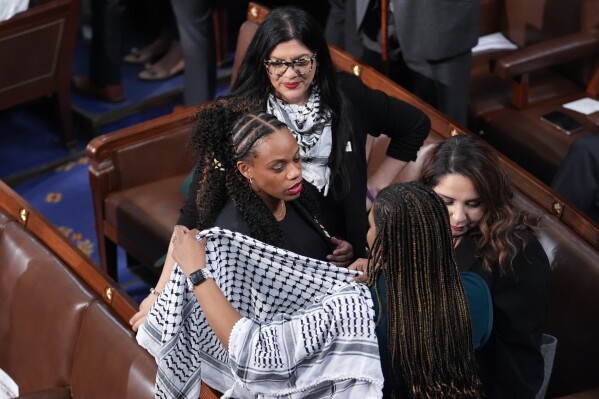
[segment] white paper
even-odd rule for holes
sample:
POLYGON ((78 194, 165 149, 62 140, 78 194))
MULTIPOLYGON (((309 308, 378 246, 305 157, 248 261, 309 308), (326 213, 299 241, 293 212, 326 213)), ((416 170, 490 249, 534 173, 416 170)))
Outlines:
POLYGON ((500 32, 495 33, 479 37, 477 45, 472 49, 472 53, 481 52, 487 50, 499 50, 504 49, 509 50, 513 50, 518 48, 515 44, 510 41, 500 32))
POLYGON ((10 399, 15 398, 19 396, 19 390, 17 385, 13 379, 0 368, 0 399, 10 399))
POLYGON ((564 104, 563 103, 563 107, 572 110, 576 111, 585 115, 588 115, 599 111, 599 101, 588 97, 584 98, 564 104))

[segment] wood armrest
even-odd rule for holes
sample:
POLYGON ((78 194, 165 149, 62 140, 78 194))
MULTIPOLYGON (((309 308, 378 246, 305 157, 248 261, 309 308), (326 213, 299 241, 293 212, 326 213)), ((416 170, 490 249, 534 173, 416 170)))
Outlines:
POLYGON ((494 74, 503 79, 509 79, 544 68, 556 65, 591 55, 599 52, 599 31, 586 31, 546 41, 531 45, 507 54, 497 59, 491 67, 494 74))
POLYGON ((194 160, 193 151, 187 146, 188 138, 194 123, 192 118, 196 110, 191 109, 171 114, 118 131, 94 138, 86 147, 88 157, 92 160, 89 170, 92 189, 105 193, 137 186, 161 179, 187 173, 193 168, 194 160))

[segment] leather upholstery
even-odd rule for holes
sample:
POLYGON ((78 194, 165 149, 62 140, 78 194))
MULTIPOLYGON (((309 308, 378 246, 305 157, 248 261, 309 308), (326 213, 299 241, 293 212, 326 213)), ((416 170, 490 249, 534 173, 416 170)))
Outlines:
MULTIPOLYGON (((153 392, 157 369, 156 362, 147 351, 138 345, 127 322, 134 313, 133 300, 69 241, 6 185, 0 181, 0 367, 18 383, 21 397, 32 399, 86 399, 103 398, 135 399, 154 398, 153 392)), ((216 393, 203 384, 201 399, 216 399, 216 393)))
POLYGON ((88 303, 93 299, 92 293, 50 253, 16 223, 9 222, 5 225, 0 238, 0 257, 3 265, 0 292, 1 297, 0 302, 2 309, 0 327, 0 368, 10 370, 10 374, 21 388, 22 394, 50 387, 64 387, 69 385, 74 347, 77 339, 78 329, 88 303), (27 355, 22 354, 26 347, 27 355))
POLYGON ((149 353, 141 347, 135 344, 134 333, 120 322, 102 303, 95 301, 90 304, 83 321, 73 361, 73 371, 71 381, 71 389, 73 397, 88 398, 153 398, 154 383, 156 376, 156 363, 149 353))
POLYGON ((138 262, 153 273, 153 264, 167 251, 169 238, 184 200, 178 186, 195 165, 195 160, 187 143, 192 124, 193 109, 188 109, 162 119, 173 122, 164 126, 152 121, 112 134, 96 138, 88 146, 88 154, 92 159, 90 174, 101 267, 116 279, 116 244, 122 246, 134 262, 138 262))

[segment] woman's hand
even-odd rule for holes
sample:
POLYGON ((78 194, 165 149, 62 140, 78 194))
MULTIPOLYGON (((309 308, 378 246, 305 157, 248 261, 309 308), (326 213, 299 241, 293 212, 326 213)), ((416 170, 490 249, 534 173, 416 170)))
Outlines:
POLYGON ((179 225, 174 228, 172 243, 173 247, 173 258, 182 270, 186 277, 199 269, 204 268, 206 263, 206 256, 205 247, 206 241, 205 239, 198 241, 195 236, 200 232, 196 229, 190 230, 184 226, 179 225))
POLYGON ((349 266, 348 265, 348 269, 353 270, 364 272, 360 275, 355 277, 354 280, 355 281, 359 283, 363 283, 367 282, 368 278, 368 259, 364 258, 359 258, 349 266))
POLYGON ((347 267, 351 262, 353 258, 353 247, 349 242, 339 239, 335 237, 331 237, 331 242, 335 247, 332 253, 326 257, 327 261, 336 265, 340 267, 347 267))
POLYGON ((158 296, 152 293, 151 293, 141 302, 140 306, 139 311, 131 318, 129 322, 132 327, 133 331, 137 331, 140 325, 144 322, 146 317, 156 300, 157 300, 158 296))

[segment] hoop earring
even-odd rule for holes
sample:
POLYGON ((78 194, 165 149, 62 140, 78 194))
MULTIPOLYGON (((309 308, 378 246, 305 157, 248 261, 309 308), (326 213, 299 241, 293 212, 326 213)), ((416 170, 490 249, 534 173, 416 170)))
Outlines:
POLYGON ((253 187, 252 188, 253 185, 253 180, 250 176, 249 180, 249 184, 252 189, 253 187))

